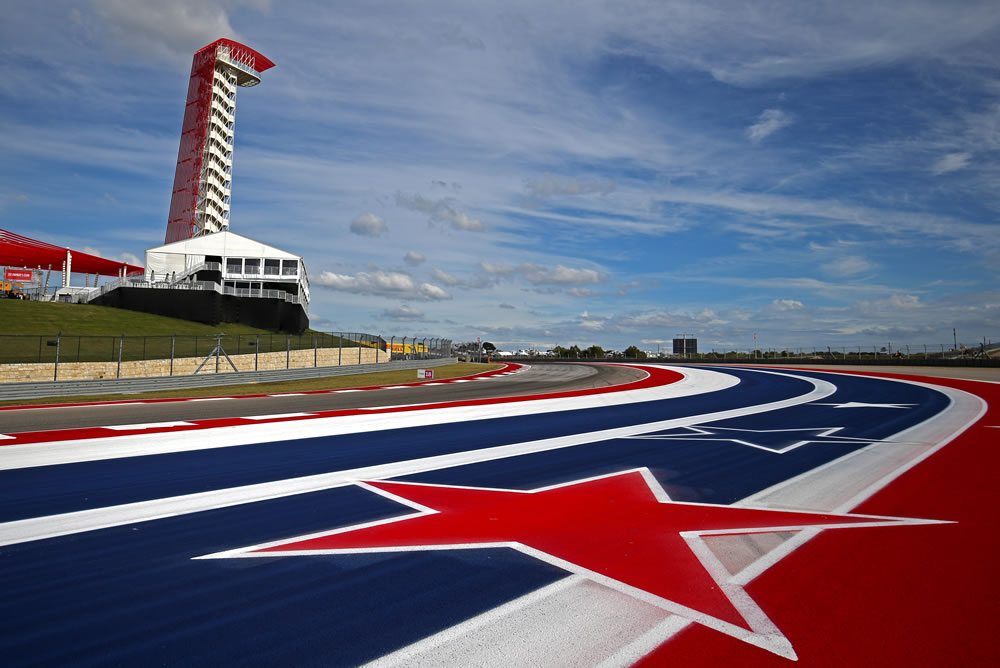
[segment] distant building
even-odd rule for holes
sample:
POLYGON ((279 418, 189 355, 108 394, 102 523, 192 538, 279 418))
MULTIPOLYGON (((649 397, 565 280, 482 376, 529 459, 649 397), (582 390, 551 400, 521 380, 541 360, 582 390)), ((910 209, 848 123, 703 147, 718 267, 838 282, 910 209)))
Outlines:
POLYGON ((675 356, 687 356, 697 354, 697 338, 673 338, 673 352, 675 356))
POLYGON ((229 39, 219 39, 194 53, 165 237, 165 244, 228 229, 229 225, 236 96, 237 87, 250 87, 260 83, 260 73, 274 66, 273 62, 252 49, 229 39))

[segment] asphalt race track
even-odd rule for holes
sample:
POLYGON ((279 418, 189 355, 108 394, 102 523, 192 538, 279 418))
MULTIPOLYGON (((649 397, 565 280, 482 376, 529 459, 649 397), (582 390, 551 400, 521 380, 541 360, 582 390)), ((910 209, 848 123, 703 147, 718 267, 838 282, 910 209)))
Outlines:
POLYGON ((559 365, 504 369, 472 380, 254 399, 159 402, 0 411, 0 652, 4 665, 606 665, 886 665, 996 665, 994 630, 999 590, 994 572, 1000 539, 996 521, 1000 384, 988 381, 775 368, 559 365))
POLYGON ((409 383, 375 388, 360 392, 354 389, 234 397, 223 400, 215 398, 198 398, 191 400, 125 401, 45 408, 42 415, 36 411, 18 410, 2 414, 3 433, 35 431, 42 426, 48 430, 180 420, 206 419, 299 412, 330 411, 432 402, 462 401, 470 397, 493 398, 542 394, 614 385, 643 377, 643 372, 620 366, 547 365, 532 368, 530 373, 509 374, 505 371, 478 376, 494 382, 478 384, 474 389, 467 385, 469 379, 409 383))

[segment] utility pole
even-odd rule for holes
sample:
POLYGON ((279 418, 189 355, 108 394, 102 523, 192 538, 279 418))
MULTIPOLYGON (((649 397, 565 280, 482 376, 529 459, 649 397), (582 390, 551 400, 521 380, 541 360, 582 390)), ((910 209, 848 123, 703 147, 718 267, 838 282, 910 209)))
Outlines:
POLYGON ((958 350, 957 345, 957 328, 953 328, 953 350, 957 351, 958 350))

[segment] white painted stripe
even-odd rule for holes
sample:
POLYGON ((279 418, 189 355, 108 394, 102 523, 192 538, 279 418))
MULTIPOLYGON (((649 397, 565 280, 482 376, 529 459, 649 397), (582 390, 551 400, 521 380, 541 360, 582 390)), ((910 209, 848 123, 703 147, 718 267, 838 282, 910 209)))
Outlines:
POLYGON ((986 403, 979 397, 954 388, 898 379, 886 380, 881 382, 898 382, 926 387, 943 393, 950 398, 949 406, 939 414, 892 436, 893 443, 875 443, 749 496, 736 504, 847 513, 893 479, 948 443, 981 418, 987 408, 986 403))
POLYGON ((361 392, 365 390, 357 389, 345 389, 341 390, 336 390, 331 393, 342 393, 361 392))
MULTIPOLYGON (((4 447, 0 453, 0 470, 126 457, 237 446, 274 440, 291 440, 319 436, 336 435, 553 412, 563 410, 608 406, 696 395, 727 389, 739 383, 735 376, 702 369, 676 369, 685 375, 683 379, 669 385, 580 396, 440 408, 435 406, 393 415, 360 415, 333 417, 278 423, 214 428, 210 435, 204 430, 180 436, 166 433, 46 443, 16 444, 4 447)), ((777 374, 797 378, 813 384, 815 391, 785 401, 762 405, 762 411, 825 398, 835 391, 836 387, 827 382, 784 374, 777 374)), ((732 416, 743 414, 739 408, 732 416)))
POLYGON ((171 421, 169 422, 148 423, 106 426, 101 428, 118 431, 143 430, 155 428, 165 428, 181 426, 193 426, 195 423, 183 421, 171 421))
POLYGON ((295 413, 274 414, 268 415, 246 416, 240 416, 244 419, 251 420, 266 420, 295 417, 304 417, 316 415, 316 413, 309 413, 299 412, 295 413))
MULTIPOLYGON (((756 493, 737 502, 733 506, 763 507, 821 512, 847 513, 882 489, 892 481, 948 444, 981 418, 988 407, 981 398, 966 392, 944 386, 899 379, 879 379, 888 382, 900 382, 922 386, 941 392, 949 397, 951 403, 941 413, 892 437, 906 440, 908 447, 876 443, 756 493)), ((730 584, 744 587, 773 565, 821 533, 821 528, 804 528, 774 547, 729 578, 730 584)), ((664 642, 691 623, 685 620, 682 624, 663 636, 659 642, 664 642)))
POLYGON ((272 397, 276 397, 297 396, 306 396, 306 393, 280 393, 276 394, 270 394, 266 396, 272 397))
POLYGON ((574 575, 514 600, 376 660, 366 665, 376 668, 395 666, 487 665, 580 666, 602 661, 607 665, 628 665, 619 656, 621 643, 632 644, 674 616, 667 611, 581 577, 574 575))
MULTIPOLYGON (((831 385, 788 400, 724 411, 616 428, 398 462, 394 462, 347 470, 167 498, 29 519, 0 524, 0 545, 29 541, 172 516, 334 488, 361 480, 383 479, 567 447, 659 430, 758 413, 815 400, 819 396, 828 396, 836 389, 831 385)), ((212 430, 211 437, 199 431, 193 439, 190 432, 184 440, 205 440, 216 442, 229 427, 212 430)), ((275 427, 290 429, 302 422, 294 421, 286 423, 275 423, 275 427)), ((387 415, 365 416, 371 422, 386 421, 387 415)), ((0 449, 0 456, 11 450, 28 446, 13 445, 0 449)), ((263 430, 270 426, 266 424, 254 425, 254 429, 263 430)))
POLYGON ((472 379, 455 379, 457 380, 452 380, 447 382, 454 383, 459 383, 472 382, 472 379))
POLYGON ((14 436, 11 436, 3 434, 0 434, 0 439, 15 439, 18 437, 14 436))
POLYGON ((212 401, 229 400, 235 398, 227 396, 225 397, 208 397, 188 399, 188 401, 197 402, 212 401))
POLYGON ((424 406, 433 405, 430 403, 416 403, 414 404, 392 405, 382 406, 364 407, 356 410, 374 411, 396 409, 424 406))

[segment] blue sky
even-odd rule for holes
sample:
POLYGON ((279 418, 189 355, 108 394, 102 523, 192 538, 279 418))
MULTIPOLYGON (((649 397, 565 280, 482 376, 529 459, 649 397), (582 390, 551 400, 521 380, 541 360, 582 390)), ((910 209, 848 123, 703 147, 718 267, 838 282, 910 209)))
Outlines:
POLYGON ((490 340, 506 349, 576 344, 654 350, 680 333, 699 337, 701 349, 748 349, 757 331, 762 347, 948 344, 954 326, 962 343, 1000 339, 1000 6, 995 2, 539 2, 323 2, 95 0, 88 2, 9 3, 0 34, 0 227, 55 243, 129 259, 162 242, 192 53, 218 37, 232 37, 275 61, 258 88, 239 90, 237 110, 231 230, 304 255, 311 278, 314 328, 490 340))

